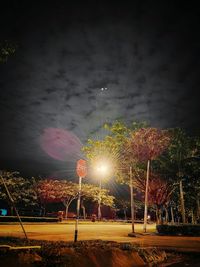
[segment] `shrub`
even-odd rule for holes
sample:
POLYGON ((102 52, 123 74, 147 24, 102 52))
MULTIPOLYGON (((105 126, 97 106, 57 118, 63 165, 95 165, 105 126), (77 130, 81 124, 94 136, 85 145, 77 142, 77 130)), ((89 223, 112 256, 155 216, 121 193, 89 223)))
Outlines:
POLYGON ((177 235, 194 236, 200 236, 200 224, 195 225, 189 224, 181 224, 179 225, 157 225, 156 227, 159 234, 168 235, 177 235))

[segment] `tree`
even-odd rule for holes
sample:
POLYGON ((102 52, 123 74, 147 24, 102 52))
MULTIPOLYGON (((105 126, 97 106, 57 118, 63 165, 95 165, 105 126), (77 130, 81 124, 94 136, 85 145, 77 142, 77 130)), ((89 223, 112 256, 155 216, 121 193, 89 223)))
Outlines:
POLYGON ((129 176, 129 169, 131 164, 135 168, 135 162, 132 158, 124 157, 124 153, 126 149, 126 145, 127 141, 130 136, 131 132, 135 131, 141 128, 146 126, 146 122, 133 122, 128 128, 123 122, 117 121, 112 124, 105 124, 104 127, 109 133, 101 140, 96 140, 88 139, 87 145, 82 148, 83 151, 90 164, 90 168, 93 169, 97 162, 105 161, 109 164, 110 170, 108 176, 112 178, 114 175, 119 183, 125 183, 129 185, 130 181, 129 176))
POLYGON ((184 197, 183 186, 184 166, 185 163, 187 159, 193 156, 195 152, 194 144, 192 138, 188 137, 185 132, 181 129, 180 128, 176 128, 172 130, 172 132, 173 136, 171 145, 169 148, 169 153, 170 161, 176 166, 177 172, 176 176, 178 177, 179 186, 180 192, 180 200, 181 208, 182 220, 184 224, 186 222, 184 197))
POLYGON ((118 209, 118 210, 122 210, 124 214, 124 219, 126 222, 127 218, 127 212, 130 207, 130 201, 129 201, 125 199, 117 199, 116 201, 116 205, 118 209))
POLYGON ((109 163, 110 171, 107 175, 111 177, 113 176, 113 172, 117 169, 117 167, 119 160, 119 156, 120 149, 124 142, 129 132, 129 130, 123 123, 119 122, 116 122, 112 125, 105 124, 104 127, 108 132, 109 130, 109 134, 104 137, 104 139, 100 140, 96 140, 88 139, 87 144, 87 145, 82 148, 82 149, 88 160, 90 165, 90 168, 93 170, 99 162, 106 162, 108 165, 109 163))
POLYGON ((66 180, 52 180, 45 179, 38 184, 38 193, 43 203, 60 202, 62 202, 65 207, 65 216, 67 220, 69 206, 72 202, 72 201, 76 199, 78 195, 78 184, 73 183, 66 180))
MULTIPOLYGON (((162 223, 161 212, 161 208, 165 207, 166 216, 168 213, 166 207, 168 204, 170 200, 170 198, 174 190, 173 185, 166 181, 162 179, 157 175, 153 174, 151 174, 151 178, 149 179, 148 198, 148 203, 151 205, 155 206, 156 210, 156 219, 158 224, 162 223)), ((137 182, 137 187, 140 191, 145 193, 146 187, 146 181, 143 179, 137 179, 136 184, 137 182)))
POLYGON ((115 197, 109 194, 109 190, 107 189, 103 189, 99 187, 89 184, 82 184, 82 194, 81 192, 82 206, 83 206, 84 199, 85 200, 89 200, 93 202, 99 203, 99 199, 101 199, 101 204, 110 207, 114 207, 114 201, 115 197))
MULTIPOLYGON (((68 211, 71 204, 78 196, 78 184, 70 182, 66 180, 48 180, 46 179, 39 183, 38 188, 38 192, 40 196, 40 197, 44 203, 53 202, 62 202, 65 207, 65 217, 67 218, 68 211)), ((94 202, 98 201, 98 196, 101 195, 102 200, 102 204, 109 206, 112 206, 113 204, 114 197, 108 194, 109 192, 108 190, 104 189, 100 190, 99 187, 89 184, 84 184, 83 182, 82 187, 81 193, 82 203, 82 207, 85 211, 84 207, 85 208, 83 203, 84 199, 89 199, 93 201, 94 202)))
POLYGON ((184 130, 179 128, 170 129, 171 141, 169 146, 167 150, 153 162, 153 169, 158 173, 170 183, 174 185, 174 192, 172 202, 176 210, 180 211, 182 222, 187 222, 189 214, 194 214, 194 220, 195 222, 195 217, 199 217, 198 213, 199 199, 200 197, 198 193, 199 189, 199 184, 198 186, 200 170, 199 165, 200 145, 200 141, 199 137, 192 136, 188 136, 184 130))
MULTIPOLYGON (((21 177, 18 172, 14 172, 2 171, 1 174, 9 191, 12 198, 17 207, 24 207, 37 206, 38 202, 37 197, 37 195, 33 187, 33 181, 30 177, 29 179, 21 177)), ((11 204, 11 214, 13 213, 12 204, 10 202, 7 194, 1 179, 0 180, 0 198, 11 204)))
POLYGON ((136 131, 142 127, 146 127, 146 123, 142 122, 143 123, 134 122, 128 127, 122 122, 117 121, 110 125, 105 123, 104 128, 110 133, 102 140, 93 140, 89 139, 87 146, 83 147, 83 151, 84 151, 91 164, 95 166, 95 162, 102 161, 106 161, 111 166, 109 176, 111 177, 115 176, 118 182, 128 184, 130 188, 131 201, 132 227, 132 232, 134 232, 134 212, 133 189, 133 177, 138 174, 138 169, 135 163, 135 159, 131 157, 126 152, 126 147, 127 141, 130 136, 131 132, 136 131))
POLYGON ((147 128, 142 128, 136 131, 133 131, 129 140, 128 151, 129 149, 130 154, 132 154, 133 158, 139 162, 147 162, 146 188, 145 191, 145 201, 144 222, 144 231, 146 232, 147 219, 148 199, 149 178, 150 166, 150 161, 153 160, 161 154, 166 149, 170 142, 170 136, 168 131, 155 128, 149 128, 151 127, 147 128))
POLYGON ((0 63, 4 63, 7 62, 9 56, 13 55, 15 53, 16 49, 16 45, 15 45, 12 43, 6 40, 4 42, 0 42, 0 63))
POLYGON ((192 158, 187 158, 184 163, 182 180, 184 185, 184 198, 185 218, 186 222, 190 222, 195 223, 200 220, 200 202, 199 204, 200 196, 200 178, 199 180, 200 174, 200 167, 199 162, 200 164, 200 158, 198 157, 190 157, 192 158))
POLYGON ((115 197, 111 195, 109 195, 109 190, 105 189, 98 189, 94 195, 94 192, 91 196, 92 201, 94 202, 98 202, 98 196, 100 193, 101 199, 101 203, 106 206, 112 207, 114 204, 114 199, 115 197))

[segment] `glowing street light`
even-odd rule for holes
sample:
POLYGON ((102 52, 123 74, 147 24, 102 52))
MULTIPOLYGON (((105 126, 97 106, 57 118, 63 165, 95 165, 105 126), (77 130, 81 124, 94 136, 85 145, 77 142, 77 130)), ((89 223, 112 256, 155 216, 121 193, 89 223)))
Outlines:
POLYGON ((103 175, 107 173, 108 171, 108 166, 103 164, 99 164, 101 165, 97 166, 97 171, 103 175))
MULTIPOLYGON (((107 175, 112 171, 111 164, 110 165, 107 161, 103 161, 101 162, 97 162, 99 163, 95 164, 95 169, 97 173, 98 171, 99 181, 99 186, 101 192, 102 182, 102 175, 107 175)), ((131 165, 128 172, 129 173, 130 181, 130 185, 131 203, 131 214, 132 228, 132 232, 128 235, 133 237, 135 236, 134 221, 134 206, 133 189, 133 170, 131 165)), ((100 221, 101 217, 101 196, 99 193, 98 210, 98 218, 100 221)), ((127 168, 117 168, 117 170, 127 170, 127 168)))

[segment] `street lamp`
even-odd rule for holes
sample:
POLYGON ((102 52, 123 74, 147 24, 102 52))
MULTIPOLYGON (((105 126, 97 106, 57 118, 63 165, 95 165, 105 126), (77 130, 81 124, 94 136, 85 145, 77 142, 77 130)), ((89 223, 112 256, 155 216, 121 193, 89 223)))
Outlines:
MULTIPOLYGON (((101 217, 101 196, 102 180, 102 175, 105 175, 109 173, 111 168, 110 167, 108 163, 103 161, 104 162, 98 162, 95 169, 99 173, 97 174, 101 174, 99 180, 99 185, 100 191, 98 205, 98 218, 100 221, 101 217)), ((129 187, 130 185, 131 204, 131 214, 132 228, 132 232, 128 235, 131 236, 135 236, 134 232, 134 207, 133 190, 133 170, 131 165, 129 168, 129 174, 130 182, 129 187)), ((117 170, 127 170, 127 168, 117 168, 117 170)))
MULTIPOLYGON (((100 221, 101 217, 101 197, 102 179, 102 175, 109 175, 107 174, 111 172, 111 164, 108 163, 110 162, 104 161, 98 161, 94 166, 96 172, 98 172, 99 180, 99 188, 100 190, 98 204, 98 218, 100 221)), ((135 237, 134 220, 134 208, 133 189, 133 169, 131 165, 129 168, 115 168, 118 170, 128 170, 129 176, 130 180, 129 181, 130 190, 131 200, 131 216, 132 228, 132 232, 128 235, 134 237, 135 237)))
POLYGON ((95 169, 96 169, 96 171, 99 177, 99 189, 98 206, 98 218, 100 221, 102 217, 101 210, 101 194, 102 184, 102 180, 103 176, 107 175, 109 170, 109 168, 108 163, 104 162, 98 162, 95 169))

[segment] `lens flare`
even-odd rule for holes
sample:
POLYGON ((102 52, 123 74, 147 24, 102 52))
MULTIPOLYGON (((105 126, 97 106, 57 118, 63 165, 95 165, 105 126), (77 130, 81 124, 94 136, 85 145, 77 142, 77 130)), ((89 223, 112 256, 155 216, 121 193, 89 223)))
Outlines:
POLYGON ((71 132, 68 131, 64 129, 54 128, 48 128, 46 129, 45 129, 43 134, 40 137, 40 144, 43 150, 51 157, 58 160, 63 161, 74 161, 79 158, 81 157, 81 150, 82 144, 78 137, 71 132))

